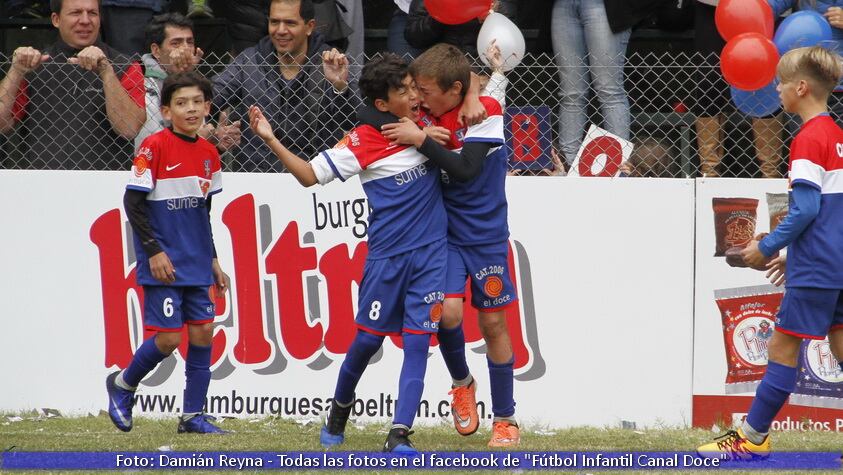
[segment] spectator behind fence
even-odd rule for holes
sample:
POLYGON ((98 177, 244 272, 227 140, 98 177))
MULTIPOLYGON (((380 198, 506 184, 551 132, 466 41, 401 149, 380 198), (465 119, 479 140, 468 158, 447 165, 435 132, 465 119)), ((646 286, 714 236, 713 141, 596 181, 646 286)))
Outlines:
MULTIPOLYGON (((455 25, 449 25, 441 23, 430 16, 424 4, 424 0, 412 0, 410 4, 407 21, 404 34, 407 41, 411 46, 424 50, 438 43, 445 43, 454 45, 474 58, 478 58, 477 43, 477 37, 482 23, 478 18, 466 23, 455 25)), ((517 0, 498 0, 494 5, 495 11, 505 15, 511 20, 515 21, 518 7, 517 0)))
POLYGON ((59 41, 42 51, 26 46, 18 47, 13 53, 11 66, 0 86, 0 132, 9 133, 21 121, 23 126, 16 129, 24 135, 24 168, 47 169, 125 169, 132 153, 132 139, 137 135, 145 120, 143 76, 140 65, 98 40, 100 21, 98 0, 52 0, 52 23, 59 31, 59 41))
POLYGON ((643 140, 635 145, 628 161, 624 162, 621 167, 621 172, 630 177, 670 178, 676 176, 675 158, 670 145, 651 137, 643 140))
MULTIPOLYGON (((311 0, 272 0, 269 12, 269 34, 255 46, 245 50, 214 79, 214 105, 219 110, 232 109, 231 119, 238 120, 248 118, 248 107, 255 104, 260 107, 283 144, 297 155, 311 158, 317 151, 333 146, 352 125, 355 110, 360 102, 349 83, 348 62, 344 55, 326 46, 320 34, 314 32, 313 7, 311 0)), ((281 166, 268 146, 248 128, 243 134, 243 142, 236 155, 235 171, 282 171, 281 166)))
POLYGON ((149 24, 155 14, 162 12, 162 0, 101 0, 102 24, 102 33, 103 41, 121 53, 131 56, 139 56, 144 54, 147 45, 145 41, 145 26, 149 24))
POLYGON ((580 147, 588 121, 587 106, 591 83, 599 101, 599 110, 603 119, 605 129, 625 139, 629 139, 630 127, 630 113, 628 96, 624 88, 623 73, 626 52, 632 26, 652 12, 661 0, 555 0, 551 14, 553 51, 559 68, 560 84, 560 109, 559 132, 560 149, 569 165, 573 162, 580 147))
MULTIPOLYGON (((730 98, 729 87, 724 80, 719 67, 719 55, 726 43, 716 29, 714 17, 715 8, 719 0, 697 0, 695 15, 695 46, 698 52, 705 57, 706 63, 695 69, 696 91, 693 95, 692 111, 696 116, 697 143, 700 160, 700 173, 705 176, 716 177, 721 175, 720 167, 725 153, 724 144, 725 132, 723 127, 726 123, 723 112, 733 110, 730 98)), ((782 123, 778 112, 770 116, 752 119, 754 146, 762 176, 766 178, 781 178, 780 167, 782 150, 782 123)))
POLYGON ((411 0, 394 0, 396 7, 391 19, 388 27, 387 44, 387 49, 392 52, 408 59, 419 55, 423 50, 413 47, 407 40, 404 33, 406 28, 411 0))
MULTIPOLYGON (((146 40, 151 51, 142 57, 146 95, 146 121, 141 131, 135 139, 135 149, 137 150, 145 138, 171 124, 162 117, 161 109, 161 93, 164 81, 169 74, 193 70, 201 60, 204 52, 195 46, 193 27, 192 21, 179 13, 166 13, 153 18, 146 29, 146 40)), ((221 153, 240 143, 240 122, 229 124, 227 120, 227 113, 223 112, 218 125, 215 129, 211 124, 206 124, 198 130, 200 136, 209 140, 221 153)))

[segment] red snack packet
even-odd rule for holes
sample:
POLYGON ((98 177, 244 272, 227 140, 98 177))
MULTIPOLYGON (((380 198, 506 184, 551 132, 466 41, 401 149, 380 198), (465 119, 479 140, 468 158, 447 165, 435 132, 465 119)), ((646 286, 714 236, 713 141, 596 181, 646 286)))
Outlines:
POLYGON ((714 213, 716 244, 715 256, 724 256, 728 249, 734 247, 745 247, 755 234, 757 215, 756 211, 758 203, 758 199, 744 198, 712 198, 712 204, 714 213))
POLYGON ((725 393, 730 394, 752 392, 760 382, 766 369, 767 361, 767 346, 773 333, 775 317, 778 312, 783 294, 781 289, 771 285, 763 285, 719 290, 715 290, 715 299, 721 313, 727 368, 725 384, 725 393))

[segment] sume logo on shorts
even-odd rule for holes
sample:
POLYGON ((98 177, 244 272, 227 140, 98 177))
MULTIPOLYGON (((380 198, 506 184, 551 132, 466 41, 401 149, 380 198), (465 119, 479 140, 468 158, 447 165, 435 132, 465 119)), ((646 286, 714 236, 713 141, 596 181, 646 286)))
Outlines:
POLYGON ((430 312, 430 318, 431 322, 436 323, 440 321, 442 316, 443 310, 443 305, 441 302, 437 302, 431 307, 430 312))
POLYGON ((487 296, 494 298, 499 297, 503 289, 503 285, 502 281, 499 277, 495 276, 491 276, 486 279, 483 287, 484 291, 487 296))
POLYGON ((134 170, 134 175, 137 177, 141 177, 145 173, 149 166, 149 162, 151 161, 151 151, 148 147, 144 147, 139 150, 133 162, 134 170))

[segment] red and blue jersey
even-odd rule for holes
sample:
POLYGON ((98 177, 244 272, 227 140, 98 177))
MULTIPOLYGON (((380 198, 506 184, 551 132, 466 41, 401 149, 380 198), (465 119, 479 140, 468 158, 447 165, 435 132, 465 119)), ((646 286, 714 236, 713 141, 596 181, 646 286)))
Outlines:
POLYGON ((788 249, 786 277, 788 287, 805 287, 843 289, 843 132, 829 115, 824 114, 807 121, 791 143, 789 169, 789 181, 790 185, 801 184, 813 187, 821 192, 819 214, 805 230, 793 240, 788 249))
MULTIPOLYGON (((214 251, 206 198, 222 190, 220 157, 214 146, 201 137, 192 142, 189 138, 175 134, 169 129, 164 129, 144 139, 133 161, 132 174, 126 188, 148 193, 146 199, 148 216, 154 236, 173 264, 176 279, 172 286, 203 286, 213 284, 212 265, 214 251)), ((136 235, 135 250, 137 254, 137 282, 141 285, 162 285, 151 274, 147 257, 136 235)))
POLYGON ((437 118, 427 115, 420 120, 425 125, 434 125, 447 128, 452 134, 446 147, 456 152, 460 151, 464 143, 477 142, 484 142, 492 144, 480 174, 473 179, 462 183, 449 179, 446 173, 442 173, 442 191, 448 218, 448 242, 459 245, 474 245, 495 243, 507 240, 509 236, 505 182, 508 167, 506 151, 504 144, 504 123, 501 105, 494 99, 483 95, 480 99, 487 112, 487 118, 477 125, 465 127, 458 124, 459 107, 454 109, 437 118))
POLYGON ((320 184, 325 184, 337 178, 343 181, 358 174, 371 207, 368 236, 368 256, 372 259, 379 259, 396 255, 416 249, 446 237, 447 224, 439 181, 439 169, 431 164, 415 147, 391 144, 378 130, 369 125, 362 125, 355 128, 340 141, 335 148, 324 151, 312 159, 310 163, 320 184))

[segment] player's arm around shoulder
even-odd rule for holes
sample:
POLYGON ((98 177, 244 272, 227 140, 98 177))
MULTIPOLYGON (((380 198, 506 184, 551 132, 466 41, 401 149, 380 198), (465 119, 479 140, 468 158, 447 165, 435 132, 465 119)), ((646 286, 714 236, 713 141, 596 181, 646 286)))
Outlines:
POLYGON ((252 105, 249 110, 250 127, 270 148, 275 154, 286 168, 290 171, 303 186, 308 187, 313 185, 319 182, 312 166, 306 161, 291 152, 277 139, 272 130, 271 126, 259 107, 252 105))

